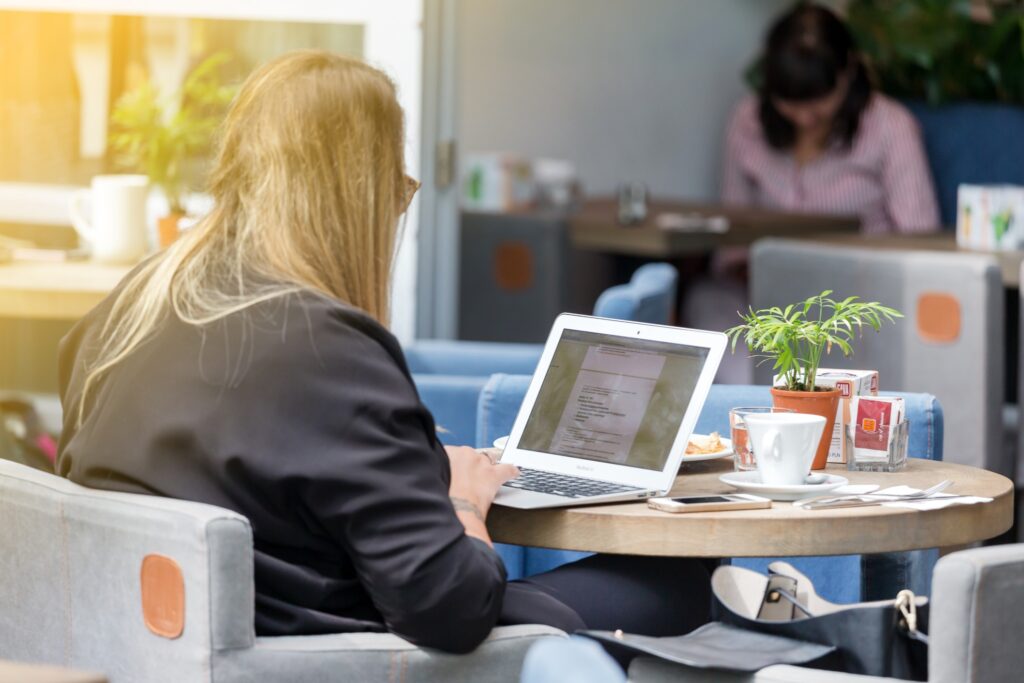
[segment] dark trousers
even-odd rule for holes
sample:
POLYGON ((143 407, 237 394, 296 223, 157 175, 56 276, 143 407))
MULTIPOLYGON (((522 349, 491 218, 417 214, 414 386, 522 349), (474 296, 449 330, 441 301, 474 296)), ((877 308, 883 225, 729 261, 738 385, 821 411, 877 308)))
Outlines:
POLYGON ((507 586, 499 625, 524 624, 543 624, 553 626, 569 633, 579 629, 610 630, 620 629, 629 633, 653 636, 682 635, 710 621, 711 600, 709 564, 697 559, 596 555, 541 574, 510 582, 507 586))

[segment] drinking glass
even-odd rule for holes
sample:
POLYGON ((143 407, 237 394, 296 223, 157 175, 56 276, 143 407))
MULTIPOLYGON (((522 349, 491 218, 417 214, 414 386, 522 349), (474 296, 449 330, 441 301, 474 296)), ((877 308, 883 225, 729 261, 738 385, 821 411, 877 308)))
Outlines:
POLYGON ((749 471, 757 469, 753 453, 750 447, 746 427, 743 421, 743 416, 749 414, 784 413, 796 412, 792 409, 762 406, 760 407, 741 407, 730 409, 729 414, 731 437, 734 453, 734 466, 736 471, 749 471))

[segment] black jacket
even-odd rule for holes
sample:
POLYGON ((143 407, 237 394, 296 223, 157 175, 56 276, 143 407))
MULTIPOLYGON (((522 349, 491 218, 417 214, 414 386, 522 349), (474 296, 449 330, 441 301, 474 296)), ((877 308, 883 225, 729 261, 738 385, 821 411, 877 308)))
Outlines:
POLYGON ((466 535, 448 500, 449 461, 435 434, 434 420, 419 399, 395 337, 365 313, 311 292, 260 304, 198 329, 171 316, 151 339, 104 375, 88 395, 83 425, 75 425, 86 365, 96 352, 99 333, 112 305, 109 298, 77 324, 60 344, 59 370, 65 421, 57 467, 58 473, 85 486, 199 501, 235 510, 250 519, 255 536, 256 633, 270 635, 391 630, 416 644, 458 652, 471 650, 485 637, 498 618, 505 587, 505 570, 498 555, 485 544, 466 535))

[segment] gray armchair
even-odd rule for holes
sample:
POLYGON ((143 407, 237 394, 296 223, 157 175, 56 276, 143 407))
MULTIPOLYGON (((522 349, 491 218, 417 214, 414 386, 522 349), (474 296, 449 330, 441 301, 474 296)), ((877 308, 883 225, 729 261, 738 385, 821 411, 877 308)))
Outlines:
MULTIPOLYGON (((993 683, 1020 681, 1024 670, 1024 649, 1019 646, 1019 636, 1024 630, 1024 543, 980 548, 956 552, 939 560, 934 572, 930 624, 929 683, 993 683)), ((768 667, 754 675, 733 675, 717 671, 704 671, 666 663, 649 658, 641 658, 634 661, 629 670, 629 679, 635 683, 852 683, 876 681, 893 681, 897 679, 831 673, 813 669, 789 666, 768 667)))
MULTIPOLYGON (((991 254, 910 250, 883 250, 781 239, 764 239, 754 245, 751 257, 751 301, 755 308, 789 304, 828 289, 840 297, 855 295, 896 307, 907 316, 896 325, 885 325, 878 335, 870 331, 857 340, 853 357, 846 358, 835 352, 822 362, 829 367, 879 369, 881 388, 888 391, 914 391, 935 394, 946 410, 944 460, 988 469, 1012 477, 1015 463, 1003 449, 1003 411, 1005 374, 1004 293, 999 264, 991 254)), ((771 382, 771 364, 764 364, 754 371, 757 385, 771 382)))
POLYGON ((418 648, 393 634, 359 633, 295 637, 256 637, 254 633, 253 555, 251 527, 245 517, 211 505, 147 496, 90 490, 58 477, 0 459, 0 658, 103 672, 111 682, 228 683, 238 681, 399 681, 407 682, 478 681, 516 681, 527 647, 539 638, 566 635, 545 626, 498 627, 476 651, 468 655, 453 655, 418 648))

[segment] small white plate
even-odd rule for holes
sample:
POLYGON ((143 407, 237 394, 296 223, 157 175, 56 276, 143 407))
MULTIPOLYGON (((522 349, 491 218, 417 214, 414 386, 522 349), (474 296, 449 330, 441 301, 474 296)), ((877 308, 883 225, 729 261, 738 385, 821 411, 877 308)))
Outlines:
MULTIPOLYGON (((731 440, 727 438, 720 438, 724 448, 720 450, 712 453, 689 455, 684 455, 682 463, 716 459, 733 455, 733 449, 731 440)), ((495 439, 492 444, 495 449, 504 450, 507 444, 509 436, 506 435, 495 439)), ((708 435, 694 434, 690 438, 708 438, 708 435)))
MULTIPOLYGON (((727 438, 721 437, 720 440, 723 446, 720 450, 711 453, 691 454, 684 454, 682 461, 684 463, 716 459, 731 456, 733 453, 733 445, 731 440, 727 438)), ((708 439, 710 435, 698 434, 692 434, 690 440, 697 440, 699 441, 708 439)))
POLYGON ((756 494, 776 500, 792 500, 826 493, 849 483, 848 479, 839 475, 816 473, 808 476, 811 480, 817 482, 794 485, 768 485, 761 483, 759 471, 741 471, 724 474, 719 477, 720 481, 748 493, 756 494))

